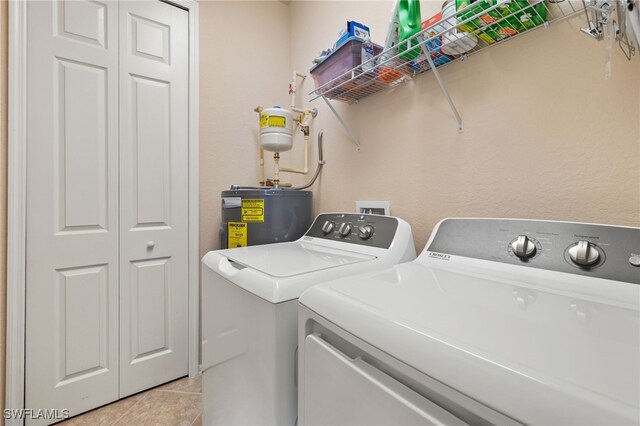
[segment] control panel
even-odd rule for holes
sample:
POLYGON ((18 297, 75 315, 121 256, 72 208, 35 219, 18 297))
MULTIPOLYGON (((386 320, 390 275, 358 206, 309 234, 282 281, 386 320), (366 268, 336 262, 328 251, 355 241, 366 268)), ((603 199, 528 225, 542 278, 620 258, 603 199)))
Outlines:
POLYGON ((446 219, 440 225, 437 232, 427 250, 435 253, 462 256, 584 275, 613 280, 640 284, 640 228, 563 222, 504 219, 446 219))
POLYGON ((305 236, 345 242, 366 246, 389 249, 394 239, 398 225, 397 219, 393 217, 385 216, 350 213, 326 213, 318 216, 305 236))

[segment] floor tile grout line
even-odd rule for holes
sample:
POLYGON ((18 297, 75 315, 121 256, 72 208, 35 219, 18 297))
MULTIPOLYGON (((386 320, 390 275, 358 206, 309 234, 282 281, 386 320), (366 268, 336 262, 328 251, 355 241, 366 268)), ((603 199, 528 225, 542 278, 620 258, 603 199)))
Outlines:
POLYGON ((112 423, 111 422, 110 426, 114 426, 115 425, 127 414, 134 408, 143 400, 148 396, 150 392, 146 391, 145 391, 138 401, 137 401, 127 410, 119 417, 112 423))
POLYGON ((199 417, 202 415, 202 411, 200 411, 195 417, 191 423, 191 426, 193 426, 198 418, 199 417))

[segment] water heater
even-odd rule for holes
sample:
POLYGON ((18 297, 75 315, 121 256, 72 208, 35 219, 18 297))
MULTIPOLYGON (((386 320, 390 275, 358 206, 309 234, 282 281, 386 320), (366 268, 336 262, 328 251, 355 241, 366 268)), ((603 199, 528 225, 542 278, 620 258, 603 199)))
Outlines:
POLYGON ((297 240, 307 231, 313 220, 312 192, 303 190, 262 188, 234 188, 222 192, 220 239, 220 248, 232 248, 297 240))

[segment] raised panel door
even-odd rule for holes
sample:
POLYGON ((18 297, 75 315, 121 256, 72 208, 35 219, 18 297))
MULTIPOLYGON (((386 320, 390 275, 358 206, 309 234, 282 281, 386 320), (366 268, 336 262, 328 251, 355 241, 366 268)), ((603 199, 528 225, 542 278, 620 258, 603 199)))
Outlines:
POLYGON ((120 284, 121 304, 120 344, 121 350, 121 397, 188 374, 188 47, 188 12, 161 2, 122 2, 120 7, 120 130, 121 280, 120 284))
MULTIPOLYGON (((26 409, 67 409, 74 415, 115 400, 119 397, 118 286, 119 277, 118 124, 118 92, 108 89, 118 84, 118 3, 110 1, 33 1, 28 3, 28 29, 27 176, 26 362, 25 393, 26 409)), ((44 419, 27 419, 27 423, 47 423, 44 419)))

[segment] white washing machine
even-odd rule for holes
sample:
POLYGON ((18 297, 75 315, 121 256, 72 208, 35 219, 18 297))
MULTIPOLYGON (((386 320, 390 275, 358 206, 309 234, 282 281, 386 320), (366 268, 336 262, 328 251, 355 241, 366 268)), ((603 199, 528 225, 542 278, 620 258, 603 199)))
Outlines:
POLYGON ((434 230, 426 248, 415 261, 349 279, 340 279, 314 287, 301 295, 299 322, 299 425, 493 424, 602 425, 640 424, 640 229, 562 222, 490 219, 445 219, 434 230))
POLYGON ((320 214, 305 235, 297 241, 208 252, 202 259, 202 332, 203 408, 203 425, 257 424, 295 425, 297 416, 296 355, 297 347, 297 299, 303 291, 316 284, 333 279, 384 268, 394 264, 414 260, 416 255, 410 226, 404 221, 395 217, 341 213, 320 214))

